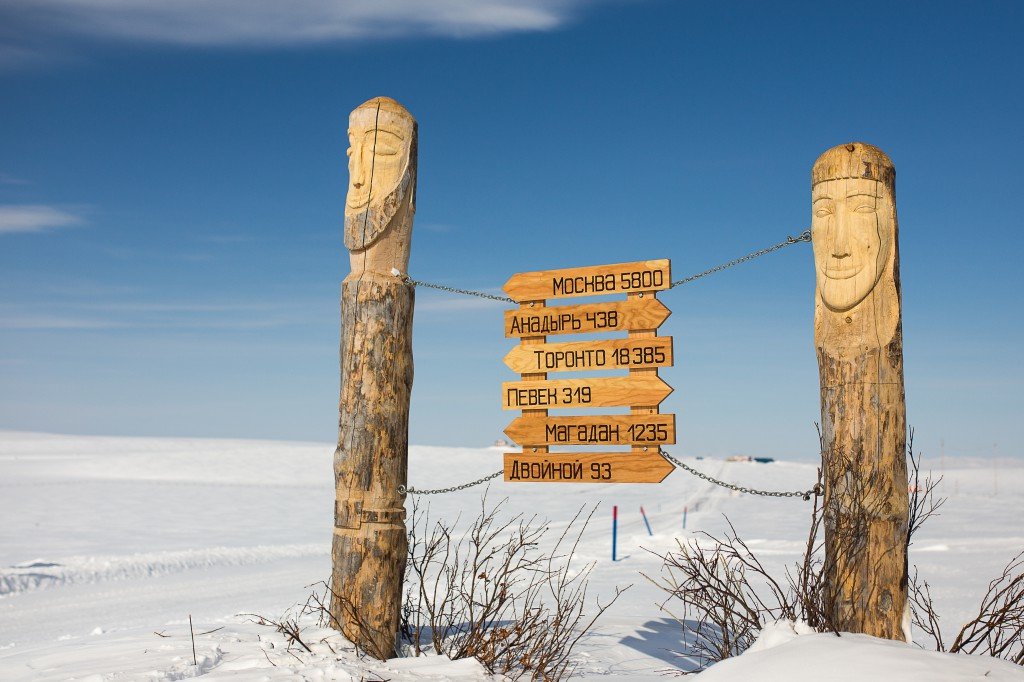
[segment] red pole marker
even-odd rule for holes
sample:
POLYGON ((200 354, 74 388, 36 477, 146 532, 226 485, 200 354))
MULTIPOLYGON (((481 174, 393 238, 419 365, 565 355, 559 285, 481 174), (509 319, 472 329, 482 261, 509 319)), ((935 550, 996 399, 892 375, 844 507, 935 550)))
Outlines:
POLYGON ((613 513, 612 536, 612 562, 616 561, 617 529, 617 506, 613 506, 613 513))

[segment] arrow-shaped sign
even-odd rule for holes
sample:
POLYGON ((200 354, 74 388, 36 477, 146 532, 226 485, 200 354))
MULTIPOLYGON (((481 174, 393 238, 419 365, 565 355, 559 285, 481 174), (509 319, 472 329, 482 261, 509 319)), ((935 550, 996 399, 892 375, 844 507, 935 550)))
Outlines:
POLYGON ((674 466, 655 451, 647 453, 618 452, 614 453, 564 453, 550 454, 505 453, 504 458, 504 481, 509 482, 564 482, 587 483, 659 483, 673 471, 674 466))
POLYGON ((514 274, 505 284, 503 290, 515 301, 536 301, 556 298, 663 290, 671 287, 670 261, 666 259, 582 267, 578 268, 540 271, 514 274))
POLYGON ((509 338, 597 332, 609 332, 627 330, 655 330, 672 314, 665 305, 653 297, 645 297, 605 303, 547 307, 523 308, 505 311, 505 336, 509 338))
POLYGON ((657 406, 674 390, 658 377, 631 376, 623 377, 571 380, 520 381, 503 383, 503 409, 551 409, 575 407, 657 406))
POLYGON ((537 445, 632 445, 671 444, 676 442, 675 414, 652 414, 648 415, 600 415, 594 416, 518 417, 510 423, 504 432, 512 441, 522 446, 537 445))
POLYGON ((612 369, 638 369, 673 366, 672 336, 634 339, 623 339, 515 346, 505 357, 504 362, 509 368, 519 374, 612 369))

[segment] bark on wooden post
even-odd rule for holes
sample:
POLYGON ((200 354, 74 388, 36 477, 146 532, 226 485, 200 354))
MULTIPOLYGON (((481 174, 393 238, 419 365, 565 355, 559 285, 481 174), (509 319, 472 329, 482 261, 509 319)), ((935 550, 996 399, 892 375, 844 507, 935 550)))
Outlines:
POLYGON ((907 602, 907 566, 906 545, 909 507, 907 481, 905 400, 904 395, 898 239, 894 165, 880 149, 861 142, 834 147, 819 157, 812 169, 812 239, 816 270, 815 338, 820 377, 825 497, 826 602, 838 629, 892 639, 905 639, 904 619, 907 602))
POLYGON ((334 459, 336 499, 332 555, 331 624, 362 649, 382 660, 395 656, 407 545, 404 497, 398 490, 407 483, 408 413, 413 376, 412 333, 414 290, 393 272, 407 272, 415 202, 417 158, 417 124, 407 110, 394 100, 382 97, 370 100, 352 111, 349 124, 349 184, 345 208, 345 243, 350 252, 351 271, 341 286, 341 380, 339 437, 334 459))

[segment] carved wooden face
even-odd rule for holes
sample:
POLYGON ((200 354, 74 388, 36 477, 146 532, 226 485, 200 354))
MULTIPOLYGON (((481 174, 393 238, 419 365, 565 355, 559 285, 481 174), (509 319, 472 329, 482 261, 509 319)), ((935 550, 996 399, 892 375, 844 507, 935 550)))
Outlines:
POLYGON ((829 309, 840 312, 849 310, 864 300, 878 282, 887 265, 895 236, 893 200, 884 184, 873 179, 857 178, 844 178, 820 182, 812 188, 812 239, 819 291, 823 302, 829 309))
POLYGON ((345 244, 350 249, 363 249, 375 242, 407 199, 412 200, 407 194, 415 190, 412 179, 415 149, 415 125, 411 118, 395 112, 389 107, 369 103, 352 111, 349 123, 349 184, 345 208, 345 244))

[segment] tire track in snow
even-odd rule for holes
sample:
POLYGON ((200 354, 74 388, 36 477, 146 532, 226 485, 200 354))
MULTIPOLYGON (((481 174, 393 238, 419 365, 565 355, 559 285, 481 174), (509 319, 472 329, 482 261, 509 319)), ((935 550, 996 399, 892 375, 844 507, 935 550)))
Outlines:
MULTIPOLYGON (((703 507, 705 504, 720 500, 725 494, 717 490, 718 486, 708 481, 701 479, 702 483, 698 488, 686 501, 686 507, 689 512, 709 511, 703 507)), ((726 467, 727 463, 722 461, 715 473, 701 472, 717 479, 721 479, 726 467)), ((699 461, 706 462, 715 461, 705 459, 699 461)))
POLYGON ((67 557, 59 562, 40 559, 0 569, 0 599, 29 591, 78 584, 146 578, 196 569, 223 566, 239 566, 257 564, 284 559, 328 556, 330 548, 326 542, 309 544, 256 546, 248 547, 217 547, 200 549, 107 556, 79 556, 67 557))

